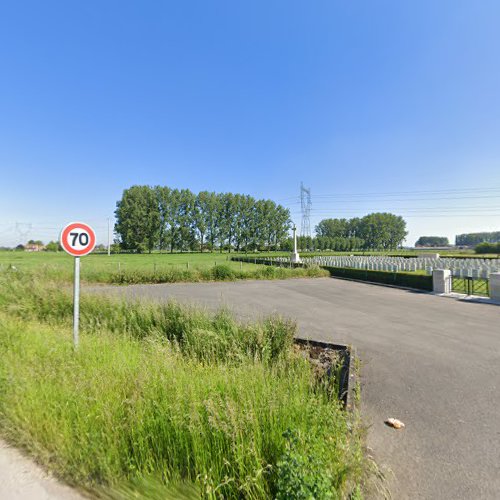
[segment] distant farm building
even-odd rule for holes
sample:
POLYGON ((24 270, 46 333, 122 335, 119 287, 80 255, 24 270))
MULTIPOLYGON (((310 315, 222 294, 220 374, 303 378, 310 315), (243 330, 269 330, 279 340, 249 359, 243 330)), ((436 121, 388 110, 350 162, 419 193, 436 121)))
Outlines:
POLYGON ((45 246, 44 245, 36 244, 26 244, 24 248, 25 251, 30 252, 37 252, 45 250, 45 246))

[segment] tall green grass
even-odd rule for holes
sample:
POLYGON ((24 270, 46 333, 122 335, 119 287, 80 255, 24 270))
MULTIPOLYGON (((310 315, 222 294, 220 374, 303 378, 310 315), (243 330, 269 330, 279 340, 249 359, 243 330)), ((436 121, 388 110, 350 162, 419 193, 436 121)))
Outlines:
MULTIPOLYGON (((184 355, 211 362, 240 362, 247 358, 268 362, 273 362, 289 353, 297 326, 291 321, 275 316, 260 322, 241 324, 226 310, 222 309, 213 315, 192 307, 182 306, 174 302, 159 305, 142 302, 131 303, 90 294, 83 294, 80 300, 80 326, 83 332, 92 333, 109 332, 139 338, 156 338, 167 341, 184 355)), ((50 324, 70 326, 73 315, 72 297, 61 284, 44 281, 37 275, 8 272, 0 275, 0 307, 11 314, 26 320, 35 320, 50 324)))
MULTIPOLYGON (((124 267, 122 270, 94 268, 83 268, 82 275, 82 280, 91 283, 122 284, 147 284, 189 282, 224 281, 247 280, 252 279, 259 280, 282 279, 309 277, 325 277, 329 274, 319 267, 299 268, 292 269, 281 267, 274 267, 251 264, 246 264, 245 268, 239 269, 234 264, 222 264, 210 267, 196 267, 186 268, 170 266, 154 270, 149 268, 136 269, 124 267)), ((38 269, 35 273, 57 281, 70 282, 73 278, 73 270, 56 266, 45 266, 38 269)), ((16 271, 24 272, 17 268, 16 271)), ((6 271, 12 270, 6 267, 6 271)))
POLYGON ((276 317, 257 324, 239 324, 226 312, 210 314, 174 305, 127 304, 100 297, 84 298, 81 305, 82 334, 80 347, 75 353, 71 343, 71 297, 57 286, 20 273, 1 273, 0 284, 0 433, 30 451, 41 463, 72 484, 88 489, 92 494, 114 498, 138 497, 167 498, 201 496, 205 498, 343 498, 358 490, 364 474, 361 440, 353 418, 344 412, 334 394, 332 381, 318 381, 308 361, 293 350, 294 324, 276 317))
POLYGON ((297 278, 304 277, 325 277, 330 275, 320 267, 298 268, 293 269, 281 267, 262 266, 251 264, 244 269, 235 269, 234 265, 223 264, 207 268, 181 269, 173 268, 155 271, 146 270, 105 273, 88 273, 87 280, 93 282, 120 284, 161 283, 186 282, 217 281, 229 281, 251 279, 261 280, 297 278))

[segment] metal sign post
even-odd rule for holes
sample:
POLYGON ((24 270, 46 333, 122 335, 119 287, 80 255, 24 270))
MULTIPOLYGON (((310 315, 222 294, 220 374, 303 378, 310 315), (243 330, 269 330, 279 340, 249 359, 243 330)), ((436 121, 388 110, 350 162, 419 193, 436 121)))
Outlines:
POLYGON ((73 325, 73 341, 75 349, 78 347, 79 341, 79 307, 80 285, 80 257, 75 257, 74 262, 74 301, 73 308, 74 312, 73 325))
POLYGON ((94 230, 86 224, 79 222, 75 222, 67 225, 63 228, 60 238, 60 243, 63 249, 69 254, 75 257, 74 262, 74 300, 73 309, 74 313, 73 324, 73 341, 75 349, 79 346, 79 314, 80 292, 80 257, 89 254, 95 248, 96 238, 94 230))

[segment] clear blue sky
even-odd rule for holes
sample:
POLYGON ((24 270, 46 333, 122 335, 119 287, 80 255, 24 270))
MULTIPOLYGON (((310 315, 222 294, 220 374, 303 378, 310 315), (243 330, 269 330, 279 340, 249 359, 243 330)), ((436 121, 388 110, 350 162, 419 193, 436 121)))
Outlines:
POLYGON ((30 227, 29 238, 56 239, 60 226, 76 217, 95 224, 103 242, 106 221, 123 189, 133 184, 161 184, 194 190, 232 191, 272 198, 289 206, 300 226, 298 198, 300 181, 311 187, 313 199, 312 225, 324 217, 355 216, 382 209, 405 215, 410 231, 409 244, 422 234, 453 236, 460 232, 500 229, 500 4, 499 0, 463 1, 246 1, 77 1, 3 1, 0 13, 0 244, 18 243, 30 227))

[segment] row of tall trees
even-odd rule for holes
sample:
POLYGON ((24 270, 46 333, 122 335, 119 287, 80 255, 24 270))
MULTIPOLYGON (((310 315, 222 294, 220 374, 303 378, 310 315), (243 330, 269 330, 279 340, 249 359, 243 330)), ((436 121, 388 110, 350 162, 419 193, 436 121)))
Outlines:
POLYGON ((469 233, 461 234, 456 236, 456 246, 474 246, 480 243, 485 242, 492 243, 496 243, 500 242, 500 230, 495 232, 487 232, 469 233))
POLYGON ((121 247, 125 250, 140 252, 157 250, 182 251, 196 250, 235 249, 239 251, 261 249, 267 250, 278 249, 286 241, 291 224, 289 210, 271 200, 259 200, 247 195, 228 193, 218 193, 205 191, 195 194, 187 189, 174 189, 164 186, 152 186, 136 185, 124 190, 122 197, 117 203, 115 229, 121 247))
POLYGON ((347 240, 347 243, 342 243, 350 246, 347 250, 360 248, 367 249, 377 249, 386 250, 395 249, 401 246, 407 234, 405 221, 402 217, 389 213, 372 213, 360 218, 342 219, 324 219, 315 227, 318 238, 324 237, 332 239, 338 239, 336 241, 347 240))

